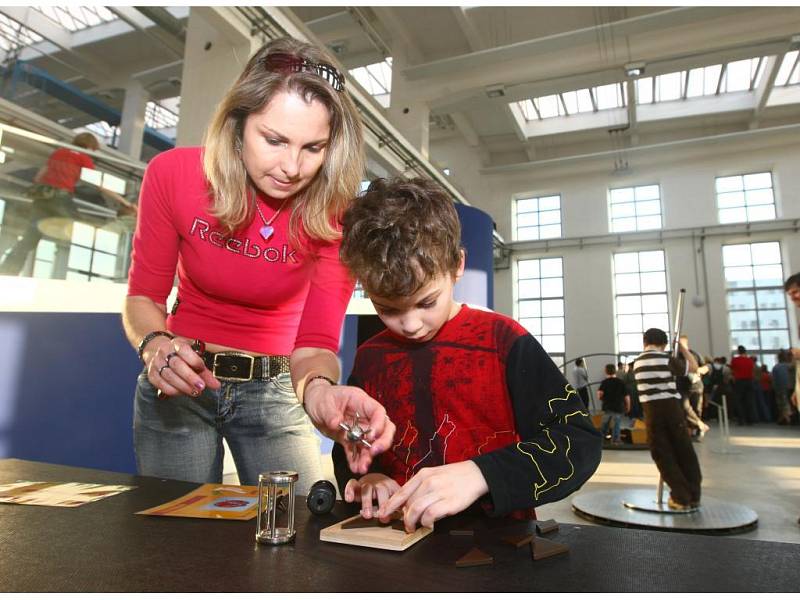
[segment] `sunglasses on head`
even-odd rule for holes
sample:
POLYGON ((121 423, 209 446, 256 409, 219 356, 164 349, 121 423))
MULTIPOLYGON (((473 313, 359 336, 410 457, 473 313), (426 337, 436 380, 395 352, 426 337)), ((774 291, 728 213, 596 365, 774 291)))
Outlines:
POLYGON ((320 77, 328 82, 333 88, 339 92, 344 91, 344 79, 340 72, 332 66, 326 63, 319 63, 287 53, 271 53, 264 60, 265 68, 269 71, 284 73, 305 72, 310 72, 320 77))

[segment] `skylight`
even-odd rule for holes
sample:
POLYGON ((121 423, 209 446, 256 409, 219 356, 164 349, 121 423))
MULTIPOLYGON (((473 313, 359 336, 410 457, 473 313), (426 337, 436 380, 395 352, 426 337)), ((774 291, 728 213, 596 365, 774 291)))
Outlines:
POLYGON ((775 86, 782 86, 795 85, 800 83, 800 56, 800 51, 796 50, 785 54, 777 75, 775 82, 775 86))
POLYGON ((107 22, 113 21, 117 19, 116 15, 104 7, 100 6, 33 6, 32 8, 40 12, 69 31, 74 32, 107 22))
POLYGON ((554 117, 585 113, 596 112, 602 110, 625 107, 627 102, 627 93, 623 83, 613 83, 605 85, 565 92, 526 100, 514 103, 519 107, 527 121, 541 120, 554 117))
POLYGON ((4 15, 0 14, 0 49, 9 52, 13 52, 19 48, 28 46, 34 43, 42 41, 43 38, 31 30, 4 15))
POLYGON ((728 63, 712 65, 693 69, 637 79, 637 104, 647 104, 742 91, 752 91, 759 83, 766 67, 766 61, 762 56, 728 63))
POLYGON ((349 71, 352 77, 371 95, 385 108, 388 108, 390 102, 392 71, 392 58, 388 57, 382 62, 360 67, 349 71))

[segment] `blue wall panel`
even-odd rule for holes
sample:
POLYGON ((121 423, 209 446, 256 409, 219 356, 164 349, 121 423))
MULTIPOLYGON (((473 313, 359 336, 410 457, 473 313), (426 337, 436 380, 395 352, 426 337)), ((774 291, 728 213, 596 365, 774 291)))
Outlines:
POLYGON ((494 276, 493 265, 493 223, 491 217, 486 213, 476 208, 456 203, 456 209, 460 219, 462 230, 461 242, 466 251, 466 264, 465 274, 455 287, 454 296, 457 301, 474 304, 493 309, 493 280, 494 276))
POLYGON ((0 373, 0 457, 11 457, 126 472, 135 472, 135 463, 132 442, 132 403, 136 378, 141 369, 138 359, 125 339, 118 314, 52 313, 0 313, 0 347, 6 359, 0 373))

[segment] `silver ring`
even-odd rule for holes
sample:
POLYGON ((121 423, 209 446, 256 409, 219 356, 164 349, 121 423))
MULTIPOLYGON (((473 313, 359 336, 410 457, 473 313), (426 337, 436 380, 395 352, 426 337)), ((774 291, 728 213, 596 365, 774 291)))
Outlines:
POLYGON ((166 356, 165 361, 166 359, 166 365, 164 366, 171 368, 170 365, 170 359, 178 355, 178 351, 173 351, 166 356))
POLYGON ((159 377, 162 377, 162 372, 164 369, 168 369, 171 367, 167 364, 164 365, 158 369, 158 373, 159 377))

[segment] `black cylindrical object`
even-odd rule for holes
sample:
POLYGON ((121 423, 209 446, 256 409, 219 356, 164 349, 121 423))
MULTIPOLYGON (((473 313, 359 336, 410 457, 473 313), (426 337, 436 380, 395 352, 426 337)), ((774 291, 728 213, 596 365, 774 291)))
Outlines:
POLYGON ((306 500, 309 510, 316 515, 323 515, 329 513, 333 508, 336 498, 336 491, 334 486, 329 480, 320 480, 313 484, 310 489, 306 500))

